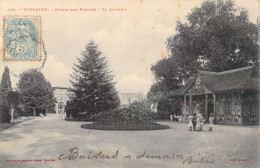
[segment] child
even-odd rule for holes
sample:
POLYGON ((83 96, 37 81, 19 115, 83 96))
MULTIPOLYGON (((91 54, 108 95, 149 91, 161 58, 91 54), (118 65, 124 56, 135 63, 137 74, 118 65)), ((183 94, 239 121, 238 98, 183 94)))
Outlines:
POLYGON ((213 130, 213 126, 214 118, 212 113, 210 114, 209 123, 209 131, 212 131, 213 130))
POLYGON ((192 122, 193 116, 189 116, 188 118, 189 124, 188 122, 189 132, 194 130, 192 129, 193 125, 192 122))
POLYGON ((201 120, 199 116, 197 116, 196 123, 196 129, 197 131, 201 131, 201 120))
POLYGON ((173 115, 170 115, 170 119, 172 122, 173 118, 173 115))

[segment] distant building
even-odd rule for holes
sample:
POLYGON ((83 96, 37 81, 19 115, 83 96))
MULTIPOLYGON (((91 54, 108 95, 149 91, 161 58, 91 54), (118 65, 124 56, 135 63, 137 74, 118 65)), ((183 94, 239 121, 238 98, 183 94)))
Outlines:
POLYGON ((69 88, 61 87, 54 87, 54 97, 55 97, 57 102, 55 107, 56 113, 57 114, 64 114, 65 112, 65 107, 67 104, 68 99, 69 101, 69 95, 71 92, 67 89, 69 88))
POLYGON ((134 102, 135 101, 142 101, 144 100, 144 96, 140 93, 121 93, 117 94, 119 95, 121 105, 128 105, 134 102))
POLYGON ((259 120, 259 76, 257 68, 253 66, 248 66, 250 67, 246 67, 220 72, 201 71, 200 69, 195 77, 191 78, 187 81, 186 85, 181 88, 176 90, 169 95, 174 98, 182 98, 182 115, 185 121, 188 117, 194 113, 200 112, 208 122, 210 114, 213 114, 216 123, 221 124, 257 124, 259 120))

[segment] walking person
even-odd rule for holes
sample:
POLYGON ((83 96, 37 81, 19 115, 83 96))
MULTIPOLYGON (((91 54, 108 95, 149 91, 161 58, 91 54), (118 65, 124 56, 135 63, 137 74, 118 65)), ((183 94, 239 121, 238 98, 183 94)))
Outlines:
POLYGON ((188 118, 188 122, 189 132, 194 130, 193 129, 193 127, 192 129, 193 125, 192 120, 193 120, 193 116, 191 114, 188 118))
POLYGON ((210 114, 209 123, 209 131, 213 131, 213 126, 214 118, 212 113, 210 114))
POLYGON ((197 119, 196 114, 195 112, 193 115, 192 121, 193 127, 193 131, 196 131, 196 117, 197 119))

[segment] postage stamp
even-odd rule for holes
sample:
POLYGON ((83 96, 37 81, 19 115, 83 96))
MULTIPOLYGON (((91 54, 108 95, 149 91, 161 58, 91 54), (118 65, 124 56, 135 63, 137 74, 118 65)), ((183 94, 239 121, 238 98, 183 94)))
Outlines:
POLYGON ((5 16, 3 19, 4 40, 3 45, 4 50, 3 51, 3 61, 40 61, 41 59, 41 17, 39 16, 5 16))

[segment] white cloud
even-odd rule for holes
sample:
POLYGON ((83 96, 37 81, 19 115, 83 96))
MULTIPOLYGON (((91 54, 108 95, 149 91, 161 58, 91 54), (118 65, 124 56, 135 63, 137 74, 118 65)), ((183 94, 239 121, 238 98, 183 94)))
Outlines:
MULTIPOLYGON (((70 81, 69 83, 70 76, 68 75, 72 73, 72 71, 69 67, 68 69, 64 64, 57 61, 55 59, 53 56, 48 56, 44 68, 41 70, 47 80, 51 82, 52 86, 53 86, 69 87, 70 85, 70 81)), ((0 74, 2 74, 5 66, 8 66, 10 71, 10 76, 13 89, 19 81, 19 77, 15 77, 21 75, 19 74, 26 70, 30 68, 35 68, 37 69, 41 67, 42 63, 43 62, 24 62, 18 61, 16 62, 4 62, 6 63, 1 62, 0 65, 0 74)))
POLYGON ((155 63, 158 60, 162 58, 162 53, 166 53, 166 49, 165 42, 168 37, 173 34, 175 30, 173 28, 161 23, 157 23, 151 19, 145 19, 140 21, 136 24, 131 22, 124 22, 115 27, 114 31, 110 32, 105 29, 101 29, 94 32, 89 33, 88 36, 89 38, 94 40, 98 44, 99 48, 108 61, 110 70, 112 70, 115 77, 115 81, 118 81, 119 85, 118 89, 119 91, 124 90, 123 92, 140 92, 138 91, 146 92, 149 90, 153 80, 152 74, 150 70, 151 65, 155 63), (138 82, 143 84, 135 84, 139 86, 137 90, 133 84, 138 82), (128 80, 131 77, 130 85, 128 80), (126 86, 122 85, 125 84, 126 86))
POLYGON ((52 56, 49 56, 46 61, 45 66, 42 71, 42 72, 48 81, 51 81, 52 86, 67 87, 71 86, 70 85, 69 78, 70 80, 70 74, 72 74, 72 69, 68 68, 63 64, 55 60, 56 59, 52 56))
POLYGON ((125 93, 137 93, 142 92, 146 94, 148 91, 152 83, 152 82, 134 74, 130 75, 127 75, 122 78, 122 79, 118 81, 116 85, 116 89, 120 92, 125 93))

